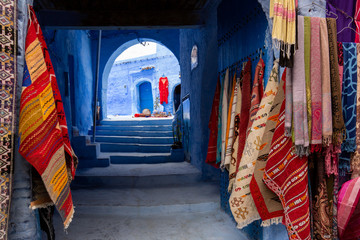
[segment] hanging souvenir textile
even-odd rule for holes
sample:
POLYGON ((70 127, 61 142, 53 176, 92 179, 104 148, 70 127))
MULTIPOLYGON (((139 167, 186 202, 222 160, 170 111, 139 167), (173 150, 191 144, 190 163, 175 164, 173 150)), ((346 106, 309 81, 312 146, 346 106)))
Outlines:
POLYGON ((236 74, 234 74, 233 81, 233 85, 230 103, 229 106, 228 121, 227 128, 226 143, 225 156, 224 165, 220 167, 223 169, 226 168, 228 171, 231 162, 232 156, 233 147, 234 135, 235 115, 237 101, 237 97, 240 85, 237 84, 236 78, 236 74))
POLYGON ((320 18, 320 38, 321 60, 321 85, 322 95, 321 99, 322 103, 322 134, 323 142, 322 142, 324 146, 329 146, 332 142, 332 117, 331 94, 331 90, 330 71, 329 48, 328 34, 327 27, 327 23, 325 18, 320 18))
POLYGON ((351 180, 345 183, 342 187, 339 193, 338 212, 338 221, 339 239, 360 239, 360 206, 359 202, 360 196, 360 177, 356 178, 351 180))
POLYGON ((212 109, 209 122, 208 127, 210 131, 209 138, 207 156, 205 162, 210 165, 214 166, 215 168, 219 168, 219 167, 216 163, 217 144, 218 126, 219 109, 220 97, 220 92, 221 88, 219 76, 218 78, 216 88, 213 101, 212 108, 212 109))
POLYGON ((360 31, 360 0, 358 0, 356 1, 355 14, 354 19, 356 27, 355 40, 356 43, 360 43, 360 39, 359 35, 360 31))
POLYGON ((357 92, 357 56, 356 43, 343 43, 344 55, 344 75, 342 91, 342 100, 343 114, 345 123, 346 131, 346 137, 341 146, 342 152, 340 156, 339 169, 341 176, 345 176, 346 173, 350 171, 350 153, 356 151, 356 114, 357 92))
POLYGON ((221 150, 222 144, 222 101, 223 97, 224 79, 224 75, 221 82, 223 82, 223 84, 221 84, 220 96, 219 103, 219 108, 218 125, 217 143, 216 163, 219 167, 220 166, 221 160, 222 148, 221 150))
POLYGON ((338 58, 339 70, 340 86, 342 92, 343 77, 344 69, 343 49, 343 45, 342 42, 337 42, 338 58))
POLYGON ((74 211, 70 189, 70 182, 75 174, 75 169, 77 160, 71 148, 67 133, 66 120, 62 104, 61 97, 57 84, 54 72, 44 39, 33 9, 29 6, 29 14, 30 18, 29 23, 25 46, 25 68, 22 93, 20 105, 19 138, 20 145, 19 152, 37 171, 40 174, 48 195, 42 198, 38 198, 31 203, 31 208, 39 208, 51 205, 55 205, 64 223, 64 228, 68 227, 73 217, 74 211))
POLYGON ((305 72, 304 49, 304 16, 298 16, 298 50, 294 57, 294 67, 292 70, 293 108, 294 133, 296 154, 300 156, 308 155, 309 149, 309 141, 308 128, 307 115, 306 92, 305 72))
POLYGON ((263 95, 263 83, 262 85, 264 72, 265 65, 263 59, 260 59, 257 65, 255 70, 255 74, 253 84, 251 99, 250 116, 249 123, 247 127, 247 135, 249 135, 249 132, 254 121, 254 119, 259 109, 259 105, 263 95))
POLYGON ((8 225, 10 213, 13 171, 15 130, 16 119, 17 83, 17 49, 18 45, 17 40, 17 5, 17 1, 13 0, 10 0, 2 3, 0 11, 0 16, 2 24, 0 26, 1 31, 0 36, 1 41, 0 44, 2 50, 1 55, 1 62, 0 97, 1 101, 0 110, 0 127, 1 131, 0 138, 1 145, 0 158, 0 197, 1 201, 0 206, 0 239, 8 240, 8 225))
POLYGON ((311 58, 310 62, 311 80, 311 95, 312 123, 311 127, 312 131, 311 138, 311 152, 320 152, 322 149, 322 96, 321 88, 322 90, 321 68, 321 59, 320 36, 320 18, 316 17, 311 17, 311 58))
POLYGON ((351 159, 351 163, 352 179, 353 179, 360 176, 360 44, 356 44, 357 50, 357 91, 356 112, 356 149, 351 159))
POLYGON ((242 84, 242 91, 241 110, 239 128, 239 133, 237 149, 237 155, 233 156, 236 160, 236 165, 235 169, 231 168, 229 172, 229 182, 228 191, 232 193, 233 184, 235 180, 238 170, 245 145, 247 129, 246 128, 248 124, 251 101, 250 93, 251 89, 251 62, 252 61, 248 60, 243 71, 242 84))
POLYGON ((332 18, 327 18, 328 35, 329 45, 330 67, 331 91, 332 114, 333 134, 333 142, 334 146, 340 146, 342 143, 344 138, 345 128, 343 116, 342 112, 341 93, 339 76, 338 61, 337 47, 336 20, 332 18))
POLYGON ((296 32, 296 9, 295 0, 270 0, 270 12, 269 14, 270 18, 273 18, 273 28, 272 32, 273 44, 276 48, 280 50, 280 66, 287 67, 293 67, 293 56, 295 52, 296 32))
POLYGON ((286 101, 285 108, 285 132, 286 136, 290 137, 292 136, 293 120, 293 99, 292 92, 293 94, 292 79, 292 70, 291 68, 287 68, 286 73, 286 87, 285 96, 286 94, 285 101, 286 101))
MULTIPOLYGON (((279 119, 274 133, 270 151, 263 178, 264 182, 279 198, 284 209, 284 219, 283 221, 288 231, 289 239, 307 240, 311 240, 310 231, 310 218, 309 207, 308 184, 308 165, 306 156, 301 158, 294 154, 294 147, 291 138, 285 136, 285 128, 284 124, 285 120, 285 106, 282 106, 283 111, 279 114, 279 119)), ((282 104, 285 105, 285 99, 282 104)))
POLYGON ((312 104, 311 99, 312 101, 311 94, 311 71, 310 67, 311 55, 311 18, 309 17, 304 17, 304 52, 305 72, 306 94, 306 106, 307 112, 308 136, 304 135, 305 138, 308 137, 309 144, 311 142, 312 128, 312 104))
POLYGON ((263 148, 262 143, 262 139, 270 110, 272 106, 278 87, 278 60, 275 60, 273 68, 267 84, 263 99, 261 101, 259 111, 258 111, 246 141, 243 153, 234 184, 233 190, 230 197, 229 202, 232 213, 237 223, 237 228, 242 228, 260 218, 259 213, 257 212, 255 204, 251 195, 249 186, 254 170, 259 151, 263 148))
MULTIPOLYGON (((229 171, 229 178, 236 173, 236 164, 238 151, 239 143, 240 123, 240 117, 242 102, 242 93, 240 85, 240 78, 237 78, 236 86, 237 96, 235 108, 235 115, 233 119, 234 123, 234 138, 230 150, 231 152, 228 171, 229 171)), ((232 188, 232 184, 229 183, 228 187, 228 191, 231 192, 232 188)))
POLYGON ((264 171, 267 161, 276 125, 279 119, 279 113, 284 111, 281 106, 286 107, 282 104, 285 98, 285 94, 284 90, 285 86, 285 79, 287 75, 288 77, 287 71, 290 69, 285 69, 280 83, 279 89, 275 97, 273 106, 271 108, 267 122, 264 134, 262 141, 262 148, 259 152, 255 167, 254 174, 251 180, 250 187, 250 191, 257 209, 262 220, 262 226, 269 226, 272 224, 277 224, 282 222, 283 216, 283 209, 279 199, 271 190, 269 190, 262 180, 263 179, 264 171))
POLYGON ((328 12, 332 12, 336 14, 337 15, 336 19, 337 29, 337 37, 339 42, 354 42, 355 38, 355 32, 351 30, 351 28, 355 29, 356 28, 353 17, 354 17, 355 13, 355 7, 356 1, 354 0, 347 1, 341 0, 327 0, 326 3, 326 7, 328 12))
POLYGON ((333 191, 330 184, 328 184, 328 180, 330 180, 326 177, 325 166, 325 162, 323 157, 320 152, 315 152, 309 156, 309 166, 310 170, 312 198, 312 213, 314 221, 313 222, 314 239, 334 239, 332 229, 333 224, 332 219, 333 212, 332 211, 332 203, 331 198, 328 194, 329 191, 333 191))
POLYGON ((225 158, 226 140, 228 116, 228 106, 229 102, 228 98, 229 80, 229 69, 227 69, 226 72, 223 84, 224 85, 223 89, 222 100, 221 105, 222 103, 221 122, 221 161, 220 166, 223 166, 224 164, 225 158))
POLYGON ((168 97, 169 93, 168 86, 169 88, 168 78, 163 76, 164 77, 160 77, 159 82, 159 86, 160 100, 160 104, 164 104, 164 103, 168 104, 168 97))

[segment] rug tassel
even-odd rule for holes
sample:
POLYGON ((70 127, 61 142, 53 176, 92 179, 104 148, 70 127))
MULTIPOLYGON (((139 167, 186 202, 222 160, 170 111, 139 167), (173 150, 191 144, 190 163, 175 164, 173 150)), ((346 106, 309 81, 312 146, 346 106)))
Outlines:
POLYGON ((276 217, 278 218, 273 218, 266 220, 262 221, 261 226, 262 227, 268 227, 275 224, 276 225, 281 224, 283 219, 283 217, 276 217))

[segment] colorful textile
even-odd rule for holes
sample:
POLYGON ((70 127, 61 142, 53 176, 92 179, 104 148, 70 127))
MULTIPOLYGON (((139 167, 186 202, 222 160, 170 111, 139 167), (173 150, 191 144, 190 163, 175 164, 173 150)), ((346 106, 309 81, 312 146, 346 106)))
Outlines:
POLYGON ((288 137, 292 136, 293 120, 293 98, 292 93, 293 95, 292 78, 292 70, 291 68, 287 68, 286 73, 286 89, 285 93, 286 95, 285 99, 286 103, 285 110, 285 133, 288 137))
POLYGON ((236 160, 236 172, 230 171, 229 179, 229 192, 231 192, 230 190, 232 190, 234 181, 235 181, 236 175, 238 171, 240 163, 244 148, 247 135, 246 134, 247 130, 246 128, 248 124, 251 101, 250 94, 251 86, 250 88, 251 82, 251 62, 249 59, 245 66, 243 73, 242 84, 242 100, 240 120, 239 129, 239 136, 237 153, 236 160))
POLYGON ((219 168, 218 164, 216 162, 217 145, 218 125, 219 112, 220 94, 221 86, 220 82, 220 78, 218 76, 218 79, 214 96, 212 107, 212 109, 209 122, 208 127, 210 131, 209 138, 207 156, 205 162, 210 165, 215 166, 213 167, 219 168))
POLYGON ((253 84, 251 100, 250 115, 249 124, 248 122, 247 131, 247 135, 249 135, 249 131, 250 131, 255 118, 258 110, 259 110, 259 105, 261 101, 263 94, 263 86, 262 84, 265 65, 263 59, 260 59, 257 65, 255 70, 255 74, 253 84))
POLYGON ((20 105, 20 118, 19 127, 20 145, 19 152, 37 171, 41 177, 51 201, 46 197, 42 199, 39 198, 31 203, 31 208, 39 208, 48 206, 54 204, 59 212, 63 220, 65 229, 69 226, 73 216, 74 210, 69 184, 75 173, 76 161, 76 156, 74 155, 69 143, 66 126, 66 121, 59 90, 57 86, 56 79, 54 72, 44 39, 33 9, 30 6, 29 11, 30 19, 26 38, 25 51, 25 68, 22 93, 20 105))
POLYGON ((338 46, 338 57, 339 61, 338 59, 339 65, 339 74, 340 82, 341 92, 342 90, 343 79, 344 67, 343 50, 343 46, 342 42, 337 42, 338 46))
POLYGON ((308 125, 307 116, 306 93, 305 71, 304 50, 304 17, 298 15, 298 50, 294 57, 294 68, 292 69, 293 105, 293 110, 294 132, 296 153, 300 156, 307 155, 309 151, 309 144, 308 125))
POLYGON ((356 178, 344 183, 339 193, 338 206, 338 215, 337 219, 338 225, 338 230, 340 239, 360 239, 360 227, 359 229, 360 221, 360 206, 359 202, 360 196, 360 177, 356 178))
POLYGON ((330 186, 328 186, 327 179, 325 171, 325 162, 323 158, 319 152, 311 154, 309 158, 311 168, 310 168, 312 199, 312 212, 314 221, 313 222, 314 239, 334 239, 332 233, 332 224, 333 226, 332 217, 332 201, 329 201, 328 190, 330 186))
POLYGON ((345 153, 344 151, 349 152, 354 152, 356 149, 356 119, 357 85, 357 64, 356 43, 343 43, 344 55, 344 75, 342 91, 342 107, 344 119, 346 130, 346 138, 343 142, 341 146, 342 152, 340 156, 339 171, 341 176, 345 176, 346 173, 350 171, 350 154, 345 153))
POLYGON ((321 67, 321 59, 320 36, 320 18, 312 17, 311 20, 311 64, 310 68, 311 74, 311 101, 312 117, 311 152, 318 151, 322 150, 322 94, 321 88, 322 90, 321 67))
POLYGON ((273 136, 276 125, 280 117, 285 117, 278 114, 281 112, 285 113, 281 106, 285 107, 285 105, 282 105, 285 97, 285 84, 288 69, 285 69, 280 83, 279 89, 275 97, 273 106, 271 108, 265 129, 264 135, 262 141, 262 147, 259 153, 256 163, 253 177, 252 177, 250 185, 250 190, 255 204, 260 216, 263 221, 261 226, 269 226, 272 224, 277 224, 282 222, 283 216, 283 209, 278 197, 266 186, 262 180, 263 179, 264 171, 267 162, 273 136))
POLYGON ((254 172, 255 165, 259 151, 263 148, 262 139, 270 110, 273 104, 274 99, 277 92, 278 84, 278 60, 275 60, 271 75, 268 81, 264 96, 261 101, 259 111, 258 111, 246 141, 243 153, 231 196, 230 197, 229 201, 232 213, 237 223, 237 228, 242 228, 260 218, 256 208, 255 204, 251 195, 249 185, 254 172))
POLYGON ((236 78, 236 74, 234 74, 233 84, 233 88, 230 102, 229 107, 228 121, 227 132, 227 137, 225 155, 224 165, 220 168, 225 169, 223 168, 229 169, 232 158, 233 147, 234 135, 235 118, 236 112, 237 97, 240 85, 237 84, 236 78))
MULTIPOLYGON (((357 0, 356 3, 354 19, 355 20, 356 30, 357 33, 360 33, 360 0, 357 0)), ((356 43, 360 43, 360 39, 359 34, 355 34, 355 41, 356 43)))
MULTIPOLYGON (((237 92, 237 96, 235 110, 235 116, 233 120, 234 122, 234 139, 231 148, 231 157, 229 166, 228 170, 229 172, 229 176, 233 176, 236 174, 237 154, 238 156, 239 144, 240 124, 241 119, 240 121, 241 116, 240 116, 242 104, 242 93, 240 85, 240 78, 237 78, 236 86, 237 92)), ((232 190, 232 183, 228 185, 228 191, 231 192, 232 190)))
MULTIPOLYGON (((279 198, 284 209, 284 219, 283 221, 286 226, 288 231, 289 239, 298 239, 305 240, 311 239, 310 232, 310 218, 309 207, 308 184, 308 165, 306 156, 301 158, 294 154, 294 147, 291 138, 285 136, 285 128, 284 124, 285 116, 284 109, 279 115, 279 120, 275 130, 267 163, 265 169, 263 178, 264 182, 279 198)), ((280 108, 285 109, 284 105, 280 108)), ((285 101, 281 104, 285 105, 285 101)))
POLYGON ((356 149, 351 159, 351 164, 352 178, 355 178, 360 176, 360 44, 356 44, 357 50, 357 91, 356 112, 356 149))
POLYGON ((168 99, 169 91, 168 89, 169 85, 168 78, 166 77, 160 77, 159 82, 159 88, 160 100, 160 104, 168 104, 168 99))
MULTIPOLYGON (((311 129, 312 131, 312 104, 311 99, 312 101, 311 94, 311 70, 310 66, 311 62, 311 18, 309 17, 304 17, 304 52, 305 72, 306 94, 306 101, 307 117, 308 131, 308 135, 309 143, 312 138, 311 136, 312 134, 311 129)), ((306 134, 304 137, 306 138, 306 134)))
POLYGON ((227 134, 228 111, 228 106, 229 102, 228 98, 229 80, 229 69, 227 69, 226 72, 223 84, 224 85, 223 89, 222 100, 221 105, 222 103, 221 122, 221 143, 221 161, 220 166, 223 166, 224 164, 225 158, 225 154, 227 134))
POLYGON ((0 3, 1 30, 0 35, 1 40, 0 45, 2 50, 1 55, 1 59, 0 70, 1 74, 0 83, 0 97, 1 101, 0 110, 0 165, 0 197, 1 201, 0 206, 0 239, 8 239, 8 230, 9 214, 11 202, 14 153, 14 142, 15 132, 16 108, 17 64, 17 40, 16 42, 17 30, 16 22, 17 20, 17 1, 11 0, 0 3))
POLYGON ((355 5, 356 1, 354 0, 349 1, 339 0, 327 0, 326 3, 327 10, 337 14, 336 20, 337 28, 337 32, 338 40, 341 42, 354 42, 355 38, 355 32, 352 30, 350 28, 355 29, 355 25, 353 17, 354 17, 355 11, 355 5), (349 28, 345 28, 347 27, 351 27, 349 28))
POLYGON ((345 128, 343 116, 342 112, 341 93, 339 76, 338 61, 337 45, 336 24, 336 20, 332 18, 327 18, 328 35, 329 45, 330 68, 331 90, 332 115, 333 133, 333 141, 332 141, 335 146, 341 145, 344 138, 345 128))
POLYGON ((294 52, 294 48, 296 39, 296 8, 294 0, 270 0, 270 18, 273 18, 273 25, 272 36, 274 43, 273 45, 280 50, 280 54, 282 59, 281 66, 292 67, 292 60, 294 52))
POLYGON ((343 43, 344 55, 344 77, 342 91, 342 98, 343 114, 345 123, 346 131, 346 138, 342 144, 342 151, 354 152, 356 147, 356 119, 357 85, 357 52, 355 43, 343 43))
POLYGON ((321 57, 321 74, 322 104, 322 129, 323 145, 328 147, 332 140, 332 116, 331 93, 330 69, 329 50, 329 46, 328 37, 327 24, 326 19, 320 17, 320 35, 321 57))
MULTIPOLYGON (((223 92, 224 84, 225 83, 221 84, 219 108, 218 125, 217 145, 216 162, 216 164, 220 166, 221 160, 222 148, 221 150, 222 144, 222 106, 223 92)), ((224 75, 222 78, 222 82, 224 82, 224 75)))

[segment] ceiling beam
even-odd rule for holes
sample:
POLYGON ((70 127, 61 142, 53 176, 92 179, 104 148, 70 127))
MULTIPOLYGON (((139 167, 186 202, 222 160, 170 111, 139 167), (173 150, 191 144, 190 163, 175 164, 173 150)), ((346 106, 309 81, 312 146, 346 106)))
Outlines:
POLYGON ((85 12, 49 10, 40 10, 37 14, 42 26, 49 28, 66 29, 123 29, 146 28, 164 28, 195 27, 200 26, 205 24, 205 20, 202 11, 178 11, 174 10, 163 12, 165 11, 89 11, 85 12))

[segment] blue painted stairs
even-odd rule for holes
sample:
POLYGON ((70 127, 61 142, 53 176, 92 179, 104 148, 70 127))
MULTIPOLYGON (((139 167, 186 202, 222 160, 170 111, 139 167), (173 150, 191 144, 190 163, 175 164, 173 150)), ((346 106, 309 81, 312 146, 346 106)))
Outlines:
POLYGON ((92 130, 88 132, 89 136, 85 137, 75 137, 75 152, 79 155, 80 161, 79 168, 105 167, 111 164, 148 164, 172 162, 180 162, 184 161, 182 150, 173 151, 171 147, 173 143, 172 118, 164 119, 147 119, 125 120, 103 120, 96 128, 96 132, 95 143, 93 143, 92 130))

